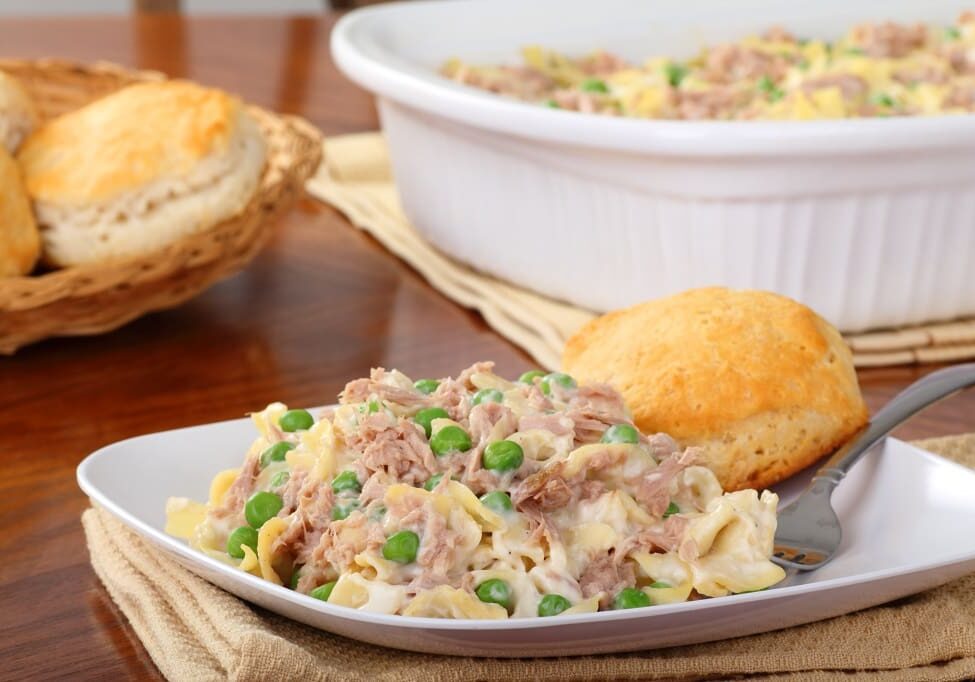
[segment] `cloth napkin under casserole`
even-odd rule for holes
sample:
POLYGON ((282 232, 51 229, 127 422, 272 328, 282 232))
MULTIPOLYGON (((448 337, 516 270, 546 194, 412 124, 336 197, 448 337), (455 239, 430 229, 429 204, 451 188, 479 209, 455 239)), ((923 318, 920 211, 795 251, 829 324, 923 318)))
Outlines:
MULTIPOLYGON (((309 193, 337 208, 356 226, 367 231, 388 249, 412 266, 436 289, 459 304, 479 311, 492 328, 531 355, 545 369, 559 369, 561 351, 570 335, 595 316, 592 312, 495 279, 458 262, 432 247, 412 226, 403 214, 392 178, 385 142, 378 132, 329 138, 324 141, 322 162, 316 174, 305 184, 309 193)), ((898 329, 847 335, 857 367, 958 361, 975 357, 975 319, 898 329)))
MULTIPOLYGON (((157 552, 103 509, 91 508, 82 517, 94 569, 164 675, 171 680, 292 680, 407 681, 631 679, 678 680, 735 678, 796 681, 843 680, 910 681, 975 679, 975 574, 942 587, 889 604, 828 620, 780 631, 717 642, 636 653, 541 659, 486 659, 432 656, 376 647, 315 630, 250 605, 197 577, 157 552)), ((975 468, 975 433, 920 442, 919 446, 975 468)))

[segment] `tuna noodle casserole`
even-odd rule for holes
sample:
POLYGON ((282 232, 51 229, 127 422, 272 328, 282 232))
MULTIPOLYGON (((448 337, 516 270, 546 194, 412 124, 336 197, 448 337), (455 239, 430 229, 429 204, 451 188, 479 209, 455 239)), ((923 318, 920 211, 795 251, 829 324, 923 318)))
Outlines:
POLYGON ((443 74, 459 82, 490 91, 555 108, 610 115, 662 119, 800 119, 932 115, 971 112, 975 107, 975 14, 966 11, 952 27, 933 27, 889 23, 857 25, 837 42, 799 39, 780 27, 771 29, 762 36, 706 48, 687 62, 658 56, 636 65, 608 52, 597 51, 580 58, 571 58, 533 45, 523 49, 524 65, 475 66, 453 59, 442 67, 443 74))
POLYGON ((338 407, 330 408, 316 421, 309 412, 274 403, 252 417, 259 434, 240 468, 216 474, 205 506, 180 497, 169 500, 167 533, 187 538, 199 550, 272 582, 336 605, 390 614, 454 618, 525 618, 648 606, 764 589, 782 580, 785 572, 769 560, 776 523, 777 495, 752 490, 724 493, 710 470, 695 464, 695 449, 682 450, 665 433, 647 437, 636 430, 619 394, 605 385, 578 386, 568 374, 528 372, 513 383, 492 373, 492 363, 477 363, 454 378, 413 381, 400 372, 380 369, 345 386, 338 407))

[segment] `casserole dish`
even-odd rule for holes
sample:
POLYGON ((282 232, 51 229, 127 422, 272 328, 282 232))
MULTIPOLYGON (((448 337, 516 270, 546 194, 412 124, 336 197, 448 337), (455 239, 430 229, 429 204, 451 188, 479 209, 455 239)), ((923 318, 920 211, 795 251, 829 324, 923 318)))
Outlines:
POLYGON ((642 2, 619 0, 593 3, 576 0, 415 2, 360 10, 343 18, 333 32, 332 48, 337 64, 351 79, 375 93, 404 209, 416 228, 438 248, 482 271, 599 312, 693 287, 716 284, 769 289, 803 301, 845 331, 918 323, 975 313, 975 206, 975 116, 785 121, 666 121, 601 117, 534 106, 468 88, 440 76, 436 68, 453 55, 478 64, 516 60, 520 46, 536 43, 573 55, 601 47, 633 60, 656 54, 687 57, 705 44, 735 40, 779 23, 800 36, 836 38, 857 22, 889 20, 950 23, 965 7, 964 3, 863 0, 799 4, 760 0, 745 0, 730 5, 713 0, 642 2))

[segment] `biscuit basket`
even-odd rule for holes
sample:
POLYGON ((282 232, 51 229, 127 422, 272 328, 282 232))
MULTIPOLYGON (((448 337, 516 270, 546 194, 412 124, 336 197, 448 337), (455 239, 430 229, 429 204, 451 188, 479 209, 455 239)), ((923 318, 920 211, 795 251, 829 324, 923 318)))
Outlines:
MULTIPOLYGON (((301 118, 274 114, 256 107, 248 107, 259 123, 267 141, 268 159, 256 193, 241 213, 202 232, 184 237, 156 252, 91 265, 71 267, 31 276, 0 279, 0 353, 9 354, 30 343, 52 336, 90 335, 112 330, 146 313, 179 305, 219 280, 239 271, 257 254, 274 230, 274 217, 289 207, 302 194, 304 182, 317 169, 321 153, 320 132, 301 118)), ((134 82, 164 79, 160 73, 130 70, 109 63, 80 64, 54 60, 29 61, 0 59, 0 69, 18 77, 33 97, 44 119, 76 108, 134 82)))

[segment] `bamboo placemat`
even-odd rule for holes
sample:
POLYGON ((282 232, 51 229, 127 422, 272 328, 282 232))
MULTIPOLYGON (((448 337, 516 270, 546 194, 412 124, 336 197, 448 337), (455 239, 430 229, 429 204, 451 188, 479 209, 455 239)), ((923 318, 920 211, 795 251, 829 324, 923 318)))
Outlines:
MULTIPOLYGON (((385 143, 379 132, 329 138, 324 141, 323 161, 317 173, 306 185, 309 193, 337 208, 356 226, 366 231, 414 268, 438 290, 461 305, 478 310, 491 327, 534 357, 542 367, 557 369, 566 340, 581 326, 594 317, 594 313, 498 280, 454 261, 428 244, 410 224, 401 209, 390 169, 385 143)), ((858 367, 950 362, 975 358, 975 318, 958 321, 867 333, 846 335, 858 367)))

